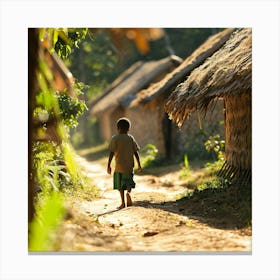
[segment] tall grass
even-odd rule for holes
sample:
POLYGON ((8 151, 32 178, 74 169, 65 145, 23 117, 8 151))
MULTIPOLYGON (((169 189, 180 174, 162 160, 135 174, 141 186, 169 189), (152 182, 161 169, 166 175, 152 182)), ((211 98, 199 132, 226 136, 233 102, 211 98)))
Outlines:
POLYGON ((54 247, 56 232, 63 220, 66 211, 65 204, 66 200, 74 198, 92 200, 97 196, 98 192, 97 188, 83 175, 81 168, 75 161, 75 151, 71 148, 70 144, 66 142, 59 146, 53 143, 35 142, 33 148, 33 169, 35 172, 34 177, 37 190, 37 194, 35 197, 35 216, 29 227, 29 251, 52 251, 54 247))
POLYGON ((64 205, 64 201, 63 196, 60 192, 53 191, 48 194, 44 193, 40 195, 37 199, 35 210, 36 210, 36 214, 29 228, 30 229, 29 240, 29 251, 33 252, 52 251, 54 248, 56 233, 57 228, 63 220, 64 215, 66 211, 64 205))

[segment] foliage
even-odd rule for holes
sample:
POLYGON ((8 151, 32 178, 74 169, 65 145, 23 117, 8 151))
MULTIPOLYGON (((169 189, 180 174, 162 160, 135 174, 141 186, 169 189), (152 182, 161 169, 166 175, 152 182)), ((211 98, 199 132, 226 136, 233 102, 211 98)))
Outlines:
POLYGON ((222 178, 216 177, 215 176, 212 180, 198 185, 197 188, 198 191, 202 191, 209 188, 214 189, 222 188, 226 187, 230 185, 230 182, 227 180, 222 178))
POLYGON ((73 47, 75 48, 79 48, 79 43, 84 40, 87 34, 88 29, 86 28, 65 28, 61 29, 53 29, 53 42, 54 48, 58 55, 64 59, 68 57, 71 52, 73 47))
POLYGON ((84 184, 84 179, 77 165, 74 160, 74 152, 71 148, 67 142, 62 145, 58 145, 53 142, 40 142, 38 141, 33 143, 33 168, 36 172, 34 178, 38 188, 42 191, 46 191, 46 193, 54 190, 58 191, 67 188, 77 188, 84 184))
POLYGON ((158 39, 150 42, 149 52, 144 55, 140 53, 134 45, 130 46, 130 52, 126 52, 124 55, 125 59, 121 62, 123 63, 121 71, 128 68, 132 64, 137 61, 142 60, 146 61, 153 60, 157 60, 165 57, 171 54, 174 54, 184 59, 188 57, 198 46, 210 36, 220 31, 222 29, 214 28, 164 28, 165 35, 158 39), (170 46, 172 48, 174 53, 170 50, 170 46))
POLYGON ((64 124, 66 124, 69 128, 76 127, 78 124, 78 119, 84 112, 87 108, 85 103, 77 99, 75 100, 68 95, 63 93, 59 93, 57 95, 60 111, 61 109, 61 114, 64 124))
MULTIPOLYGON (((216 135, 211 136, 205 141, 204 146, 205 149, 208 153, 211 152, 215 155, 215 159, 214 161, 205 163, 206 170, 208 175, 210 176, 215 174, 218 170, 220 170, 224 162, 224 154, 225 142, 224 140, 220 140, 220 135, 216 134, 216 135)), ((183 180, 184 179, 191 175, 190 174, 191 168, 190 170, 189 158, 187 154, 185 154, 183 163, 181 165, 180 176, 183 180)))
POLYGON ((208 170, 209 174, 214 174, 218 172, 222 167, 224 163, 224 161, 222 160, 217 160, 213 162, 207 162, 205 165, 206 169, 208 170))
MULTIPOLYGON (((46 125, 51 122, 55 122, 55 129, 61 142, 60 144, 50 141, 46 142, 33 141, 32 146, 32 164, 33 170, 32 175, 37 189, 37 193, 35 199, 35 216, 30 225, 29 248, 32 251, 44 251, 52 249, 52 239, 56 229, 63 218, 64 212, 64 199, 63 190, 67 189, 69 190, 83 186, 84 180, 79 168, 75 162, 74 158, 74 154, 69 142, 68 128, 77 125, 79 116, 83 113, 86 108, 85 104, 78 99, 78 96, 82 94, 83 87, 80 83, 76 83, 75 95, 70 97, 67 92, 58 92, 51 87, 53 76, 43 57, 39 56, 39 70, 36 76, 39 89, 35 97, 35 104, 33 114, 34 120, 42 127, 33 132, 43 131, 46 125)), ((75 30, 73 29, 55 29, 49 28, 40 30, 40 41, 51 51, 57 50, 59 56, 64 57, 68 56, 72 48, 77 48, 79 43, 84 37, 86 33, 84 29, 75 30)))
POLYGON ((91 36, 87 36, 78 49, 68 58, 67 62, 70 69, 74 76, 84 83, 90 86, 86 94, 86 99, 88 100, 94 96, 101 94, 108 84, 112 82, 119 72, 119 67, 117 54, 114 50, 110 42, 110 38, 108 33, 104 32, 94 32, 91 36))
POLYGON ((205 149, 209 152, 213 150, 215 153, 217 157, 217 159, 223 161, 224 159, 225 142, 224 140, 220 140, 220 136, 219 134, 215 134, 217 135, 210 136, 208 140, 204 143, 205 147, 205 149))
POLYGON ((225 141, 224 140, 220 140, 220 136, 219 134, 215 134, 217 135, 210 136, 208 140, 204 143, 205 147, 205 149, 209 152, 214 151, 214 152, 216 155, 216 161, 215 161, 211 163, 207 162, 205 166, 206 166, 209 171, 213 174, 217 172, 217 171, 221 169, 224 162, 225 141))
POLYGON ((142 168, 144 169, 148 169, 147 168, 155 165, 160 158, 159 158, 158 154, 158 150, 155 145, 151 144, 146 144, 140 152, 142 168))
POLYGON ((205 149, 205 145, 204 144, 209 138, 212 134, 218 132, 216 131, 220 131, 220 126, 219 124, 218 126, 216 122, 212 122, 214 123, 209 124, 201 129, 197 129, 193 128, 192 129, 189 133, 185 135, 188 144, 184 147, 185 151, 184 152, 188 154, 188 157, 190 161, 197 160, 215 160, 217 155, 213 152, 209 152, 205 149))
POLYGON ((197 48, 209 37, 222 30, 221 28, 165 28, 165 30, 168 35, 170 42, 170 43, 173 47, 175 51, 175 54, 183 58, 183 59, 187 57, 197 48), (187 42, 187 44, 181 43, 183 42, 187 42))
POLYGON ((53 250, 54 246, 56 230, 59 225, 62 221, 65 212, 64 203, 66 197, 71 199, 72 197, 89 200, 96 198, 98 194, 98 190, 86 176, 82 173, 81 169, 74 160, 74 152, 67 142, 60 146, 51 142, 35 142, 33 145, 33 168, 36 172, 35 176, 35 183, 37 187, 36 203, 35 205, 36 215, 30 226, 29 247, 29 251, 49 251, 53 250))
POLYGON ((59 190, 63 186, 67 186, 70 181, 70 175, 66 171, 65 165, 61 149, 54 143, 35 142, 33 145, 33 168, 36 172, 35 177, 34 175, 35 182, 40 190, 44 192, 48 192, 54 190, 59 190))
POLYGON ((62 195, 58 192, 52 192, 47 195, 41 195, 38 197, 38 201, 36 205, 36 214, 30 226, 29 245, 29 251, 52 251, 54 248, 55 239, 55 235, 57 228, 61 222, 63 218, 65 213, 65 209, 63 205, 63 199, 62 195))
POLYGON ((84 112, 87 108, 84 102, 79 100, 80 99, 75 99, 64 93, 55 92, 50 89, 46 91, 42 91, 38 93, 36 97, 37 105, 33 112, 33 116, 39 120, 43 124, 49 121, 50 118, 54 118, 58 117, 62 119, 63 123, 70 128, 76 127, 78 124, 78 119, 84 112))
MULTIPOLYGON (((41 89, 36 96, 36 106, 35 110, 39 111, 38 107, 47 111, 50 116, 52 115, 56 117, 62 116, 64 122, 67 126, 72 127, 78 125, 77 119, 87 108, 84 102, 80 101, 78 97, 83 94, 83 90, 86 86, 82 83, 76 80, 75 85, 75 96, 70 97, 68 91, 58 92, 48 86, 48 84, 52 84, 53 76, 45 61, 41 58, 39 61, 40 70, 37 77, 40 88, 41 89)), ((51 28, 41 28, 39 38, 50 51, 56 51, 61 58, 66 58, 74 48, 78 48, 82 40, 84 40, 87 33, 87 28, 59 28, 55 29, 51 28)))

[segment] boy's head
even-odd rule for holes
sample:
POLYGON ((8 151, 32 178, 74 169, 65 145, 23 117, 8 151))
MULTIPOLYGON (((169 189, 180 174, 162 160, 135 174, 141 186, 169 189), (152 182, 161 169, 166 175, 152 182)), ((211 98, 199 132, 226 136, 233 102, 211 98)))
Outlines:
POLYGON ((126 133, 128 132, 130 127, 130 123, 129 119, 125 118, 120 118, 117 122, 117 128, 120 133, 126 133))

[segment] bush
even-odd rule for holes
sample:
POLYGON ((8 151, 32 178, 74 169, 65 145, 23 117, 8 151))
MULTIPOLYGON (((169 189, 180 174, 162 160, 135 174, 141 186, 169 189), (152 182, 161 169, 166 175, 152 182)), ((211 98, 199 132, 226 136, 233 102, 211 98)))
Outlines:
POLYGON ((157 165, 158 163, 161 159, 162 158, 158 156, 158 150, 155 145, 151 144, 147 144, 144 148, 140 150, 142 168, 145 169, 149 167, 157 165))

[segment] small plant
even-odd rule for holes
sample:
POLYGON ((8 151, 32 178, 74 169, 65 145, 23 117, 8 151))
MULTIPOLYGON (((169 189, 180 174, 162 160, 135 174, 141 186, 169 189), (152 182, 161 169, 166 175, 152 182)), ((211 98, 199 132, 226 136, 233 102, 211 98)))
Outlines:
POLYGON ((220 140, 220 136, 219 134, 215 134, 217 135, 210 136, 208 140, 204 143, 205 149, 209 152, 214 152, 217 160, 211 163, 207 162, 205 165, 206 169, 207 167, 209 171, 214 174, 215 173, 222 168, 225 158, 224 159, 225 142, 224 140, 220 140))
POLYGON ((221 178, 215 177, 210 181, 203 183, 197 186, 197 190, 200 191, 202 191, 206 189, 217 189, 226 187, 230 185, 230 182, 228 180, 221 178))
POLYGON ((142 167, 143 169, 151 166, 156 161, 158 153, 158 150, 155 145, 151 144, 147 144, 141 151, 141 155, 142 167))
POLYGON ((53 143, 35 142, 33 145, 33 170, 36 171, 34 178, 37 185, 43 192, 45 190, 50 191, 55 190, 57 191, 67 187, 71 187, 76 186, 79 179, 77 175, 75 175, 79 172, 74 173, 69 167, 69 158, 67 163, 66 161, 65 152, 62 147, 53 143))
POLYGON ((220 160, 224 161, 224 156, 225 142, 224 140, 220 140, 220 136, 219 134, 215 134, 217 135, 210 136, 208 140, 204 143, 205 149, 209 152, 214 151, 214 152, 216 155, 218 160, 220 160))
POLYGON ((180 171, 180 177, 183 178, 184 178, 188 177, 191 171, 191 170, 187 154, 185 154, 184 157, 184 161, 183 165, 184 164, 181 170, 180 171))

